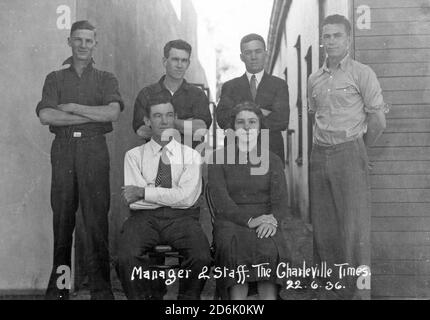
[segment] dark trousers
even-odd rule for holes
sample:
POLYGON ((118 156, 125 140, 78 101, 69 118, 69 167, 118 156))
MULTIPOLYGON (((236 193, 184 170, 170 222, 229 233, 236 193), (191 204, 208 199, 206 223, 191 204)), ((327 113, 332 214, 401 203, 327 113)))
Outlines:
POLYGON ((108 213, 110 205, 109 166, 109 156, 105 138, 102 134, 94 137, 82 138, 56 138, 53 142, 51 152, 52 175, 51 198, 51 203, 53 214, 54 252, 53 267, 46 294, 47 299, 57 298, 59 294, 68 294, 68 290, 59 290, 57 286, 57 267, 63 265, 71 267, 71 252, 76 212, 80 202, 85 237, 84 241, 86 261, 86 266, 89 277, 90 290, 92 299, 113 299, 110 282, 110 267, 108 245, 108 213))
POLYGON ((202 272, 205 266, 209 268, 211 263, 210 249, 208 241, 201 227, 197 216, 181 215, 180 211, 187 212, 187 210, 178 210, 172 215, 171 209, 167 208, 132 212, 131 216, 126 220, 121 231, 118 255, 118 273, 125 293, 128 299, 161 299, 165 293, 165 285, 161 281, 135 278, 131 280, 132 273, 134 268, 141 268, 148 271, 151 263, 147 253, 159 244, 166 244, 172 246, 182 256, 181 269, 186 270, 191 270, 190 277, 179 280, 178 300, 199 300, 205 283, 205 279, 198 279, 198 275, 202 272))
POLYGON ((310 165, 310 190, 311 214, 314 232, 314 254, 315 264, 327 263, 328 267, 333 268, 333 277, 329 280, 334 284, 339 280, 346 288, 339 289, 336 293, 340 299, 365 299, 370 298, 370 290, 358 290, 357 285, 357 277, 349 276, 340 280, 338 276, 340 268, 333 265, 347 263, 348 266, 356 268, 363 265, 370 267, 370 242, 371 212, 370 191, 367 150, 362 139, 329 147, 313 146, 310 165))

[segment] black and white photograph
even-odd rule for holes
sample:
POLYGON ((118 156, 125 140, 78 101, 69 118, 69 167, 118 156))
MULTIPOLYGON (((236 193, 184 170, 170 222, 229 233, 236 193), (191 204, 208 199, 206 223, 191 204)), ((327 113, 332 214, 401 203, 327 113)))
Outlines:
POLYGON ((266 301, 287 306, 290 301, 351 300, 430 300, 430 0, 0 0, 0 87, 3 103, 0 130, 1 191, 0 196, 0 300, 138 300, 155 302, 162 318, 246 315, 263 315, 266 301))

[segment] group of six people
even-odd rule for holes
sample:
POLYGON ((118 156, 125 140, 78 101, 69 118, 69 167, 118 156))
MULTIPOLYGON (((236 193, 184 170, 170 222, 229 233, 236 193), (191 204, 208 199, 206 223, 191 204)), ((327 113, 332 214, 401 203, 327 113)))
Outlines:
MULTIPOLYGON (((215 161, 207 166, 196 146, 202 142, 200 138, 187 144, 186 136, 207 130, 212 124, 208 98, 203 91, 185 80, 185 74, 191 62, 192 47, 182 39, 166 43, 162 60, 166 73, 158 82, 142 89, 138 95, 134 107, 133 130, 146 142, 126 153, 124 161, 124 185, 121 196, 131 212, 120 231, 116 265, 119 278, 128 299, 162 299, 167 290, 161 282, 133 278, 136 266, 148 270, 151 262, 148 253, 159 243, 171 245, 182 256, 180 269, 189 270, 189 276, 180 280, 178 299, 199 299, 206 280, 198 275, 213 264, 233 271, 245 265, 249 272, 244 282, 228 276, 217 278, 217 292, 222 299, 245 299, 252 288, 256 289, 261 299, 277 299, 286 282, 274 272, 281 262, 291 262, 281 222, 289 215, 284 164, 284 144, 282 132, 288 128, 289 114, 289 95, 287 82, 264 71, 267 54, 265 40, 257 34, 249 34, 242 39, 240 56, 246 67, 245 75, 224 83, 216 112, 217 123, 223 129, 233 131, 233 139, 226 139, 224 148, 215 151, 211 156, 215 161), (213 237, 213 252, 199 221, 203 186, 206 185, 214 208, 213 237), (262 275, 254 265, 263 265, 273 271, 262 275), (267 161, 267 169, 259 172, 252 170, 261 165, 261 161, 267 161)), ((55 136, 51 151, 52 176, 51 199, 53 214, 54 247, 53 266, 46 294, 46 299, 69 299, 69 289, 58 287, 58 266, 71 266, 71 251, 76 212, 80 204, 85 235, 86 264, 92 299, 113 299, 110 278, 110 263, 108 239, 108 213, 110 208, 109 155, 104 134, 113 131, 112 122, 117 121, 124 106, 114 74, 94 68, 93 52, 97 44, 95 27, 87 21, 79 21, 73 24, 68 42, 73 55, 63 63, 71 66, 51 73, 46 78, 41 100, 35 109, 42 124, 48 125, 55 136)), ((332 263, 349 262, 353 265, 370 264, 369 246, 370 224, 367 150, 384 128, 383 102, 379 83, 371 69, 349 58, 350 26, 346 18, 336 15, 327 18, 323 25, 323 39, 328 57, 324 66, 310 77, 309 84, 309 109, 316 114, 314 149, 311 160, 311 204, 316 263, 332 263)), ((352 284, 345 292, 351 292, 349 298, 356 295, 352 284)))

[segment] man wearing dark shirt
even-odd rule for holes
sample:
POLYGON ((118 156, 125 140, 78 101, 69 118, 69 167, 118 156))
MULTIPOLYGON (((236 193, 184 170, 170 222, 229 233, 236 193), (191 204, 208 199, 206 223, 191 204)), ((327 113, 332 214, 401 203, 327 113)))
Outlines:
POLYGON ((222 129, 230 129, 231 119, 231 111, 237 104, 247 101, 253 101, 259 106, 263 113, 265 125, 269 130, 269 144, 270 150, 279 156, 284 164, 285 159, 284 152, 284 144, 281 131, 288 129, 289 115, 289 93, 287 83, 283 80, 266 73, 264 69, 267 53, 264 39, 260 35, 254 34, 250 34, 241 39, 241 59, 244 63, 246 68, 246 72, 243 76, 231 80, 225 83, 222 88, 221 95, 216 112, 218 124, 222 129))
POLYGON ((193 140, 193 134, 200 129, 209 129, 212 122, 209 106, 208 98, 202 90, 188 83, 184 78, 185 74, 189 67, 192 48, 188 43, 182 40, 174 40, 167 43, 164 48, 164 52, 163 63, 167 73, 156 83, 142 89, 138 95, 135 104, 134 109, 133 128, 137 134, 147 140, 151 139, 152 133, 151 128, 144 123, 145 110, 148 106, 151 96, 164 92, 171 96, 171 100, 178 118, 175 122, 175 127, 187 140, 192 142, 194 148, 201 140, 196 138, 197 142, 193 140), (191 131, 187 132, 187 126, 191 126, 191 131))
POLYGON ((55 134, 51 152, 52 173, 51 202, 53 214, 54 248, 53 267, 46 294, 46 299, 68 299, 69 293, 68 288, 61 285, 60 277, 62 268, 71 266, 71 251, 76 212, 80 203, 85 231, 85 246, 91 294, 92 299, 113 299, 110 281, 110 270, 108 244, 108 214, 110 203, 109 164, 109 155, 104 134, 112 131, 112 121, 117 121, 123 104, 118 88, 118 83, 114 75, 94 68, 92 56, 96 45, 96 29, 87 21, 78 21, 73 24, 68 42, 72 50, 72 56, 63 63, 71 67, 50 73, 47 77, 43 88, 42 99, 35 110, 43 125, 49 125, 51 132, 55 134))

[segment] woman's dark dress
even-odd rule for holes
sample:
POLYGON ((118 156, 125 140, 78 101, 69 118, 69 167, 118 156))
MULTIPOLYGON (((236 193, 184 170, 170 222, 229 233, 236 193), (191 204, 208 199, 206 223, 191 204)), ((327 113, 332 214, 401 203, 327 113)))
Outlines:
MULTIPOLYGON (((215 209, 214 236, 215 256, 215 267, 226 267, 230 270, 235 269, 241 265, 246 265, 249 277, 245 280, 249 283, 268 280, 279 285, 285 284, 285 279, 279 279, 276 275, 276 268, 280 262, 288 262, 288 253, 281 226, 282 219, 287 215, 287 198, 286 181, 282 162, 278 156, 270 151, 268 172, 263 175, 251 175, 251 167, 260 167, 249 164, 238 164, 238 151, 236 148, 236 164, 214 164, 209 166, 209 189, 215 209), (278 221, 278 227, 275 236, 261 239, 257 238, 256 229, 250 229, 247 224, 250 217, 257 217, 263 214, 273 214, 278 221), (269 263, 264 267, 272 269, 270 278, 258 277, 256 268, 251 267, 255 264, 269 263)), ((222 277, 216 280, 218 292, 222 299, 229 299, 228 288, 237 284, 238 278, 222 277)), ((215 152, 226 152, 224 148, 215 152)))

